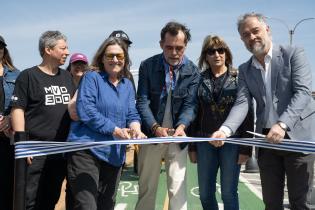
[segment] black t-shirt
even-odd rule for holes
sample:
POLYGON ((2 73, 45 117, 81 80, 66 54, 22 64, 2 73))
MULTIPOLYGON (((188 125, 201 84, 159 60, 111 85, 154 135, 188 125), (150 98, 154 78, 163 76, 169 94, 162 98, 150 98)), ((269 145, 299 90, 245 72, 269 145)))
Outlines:
POLYGON ((218 101, 221 97, 222 91, 223 91, 223 87, 225 83, 228 76, 228 72, 226 70, 226 72, 218 77, 215 77, 211 71, 210 76, 211 83, 213 90, 213 96, 215 101, 218 102, 218 101))
POLYGON ((25 112, 25 129, 29 134, 31 140, 45 140, 64 141, 67 137, 70 124, 70 118, 67 109, 67 105, 73 95, 75 88, 70 73, 67 71, 60 69, 56 75, 49 75, 43 72, 36 66, 21 72, 17 79, 12 100, 12 106, 15 107, 22 108, 25 112))

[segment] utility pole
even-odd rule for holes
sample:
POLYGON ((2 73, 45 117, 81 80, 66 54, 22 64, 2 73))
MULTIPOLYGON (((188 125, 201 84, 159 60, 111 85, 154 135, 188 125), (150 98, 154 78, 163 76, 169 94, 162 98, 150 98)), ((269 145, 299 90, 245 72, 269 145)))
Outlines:
POLYGON ((270 17, 267 16, 264 18, 272 20, 276 20, 280 22, 287 28, 289 35, 289 42, 291 46, 293 41, 293 36, 298 25, 299 25, 303 22, 309 20, 315 20, 315 18, 314 17, 306 18, 302 19, 299 21, 294 25, 293 29, 290 29, 290 28, 287 23, 283 20, 278 18, 270 17))

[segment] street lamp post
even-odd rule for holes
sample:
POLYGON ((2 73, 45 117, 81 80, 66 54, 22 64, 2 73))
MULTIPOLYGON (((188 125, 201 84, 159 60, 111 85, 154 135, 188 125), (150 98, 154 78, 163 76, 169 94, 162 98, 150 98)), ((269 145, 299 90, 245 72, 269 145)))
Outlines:
POLYGON ((278 18, 268 17, 266 16, 267 19, 276 20, 280 22, 288 29, 289 35, 289 41, 291 46, 292 44, 293 36, 296 29, 298 25, 305 21, 310 20, 315 20, 315 18, 313 17, 301 19, 299 22, 297 22, 293 28, 294 29, 290 29, 287 23, 283 20, 278 18))

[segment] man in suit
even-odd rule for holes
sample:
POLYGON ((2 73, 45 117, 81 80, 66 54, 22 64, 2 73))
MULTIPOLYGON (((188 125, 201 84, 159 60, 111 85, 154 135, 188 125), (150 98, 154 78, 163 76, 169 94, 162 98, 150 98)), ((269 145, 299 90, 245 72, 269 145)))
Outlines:
MULTIPOLYGON (((235 131, 245 118, 249 105, 253 98, 256 100, 256 131, 261 132, 267 135, 267 140, 271 143, 280 143, 285 138, 297 140, 315 141, 315 103, 311 95, 312 79, 310 66, 306 60, 304 52, 301 48, 279 46, 272 43, 270 27, 267 24, 263 15, 254 13, 250 13, 240 17, 238 21, 238 30, 242 40, 247 48, 253 55, 248 61, 239 67, 239 87, 237 99, 228 117, 219 130, 214 133, 211 137, 218 138, 225 138, 231 135, 235 131)), ((258 162, 260 170, 263 198, 267 210, 276 210, 283 209, 283 200, 285 180, 285 174, 287 177, 287 184, 291 209, 309 209, 310 196, 310 192, 312 188, 314 155, 308 154, 284 151, 260 148, 258 154, 258 162)), ((225 141, 216 141, 217 146, 223 145, 225 141)))
MULTIPOLYGON (((137 96, 137 107, 141 117, 143 129, 147 136, 152 137, 185 136, 185 131, 196 115, 197 103, 197 90, 199 82, 199 77, 198 68, 184 54, 187 44, 190 39, 190 33, 186 26, 176 22, 168 22, 161 31, 160 47, 164 51, 147 59, 141 63, 139 71, 139 78, 137 96)), ((167 178, 167 182, 169 201, 169 210, 187 210, 186 185, 186 171, 187 147, 174 143, 168 144, 159 144, 141 145, 138 157, 139 193, 139 197, 135 210, 154 210, 157 190, 161 167, 161 161, 164 157, 167 178)))

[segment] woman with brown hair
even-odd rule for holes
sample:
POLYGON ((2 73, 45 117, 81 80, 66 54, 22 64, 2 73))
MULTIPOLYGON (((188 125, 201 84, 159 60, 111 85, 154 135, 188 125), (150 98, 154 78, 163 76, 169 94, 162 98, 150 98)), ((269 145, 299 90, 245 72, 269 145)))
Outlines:
MULTIPOLYGON (((204 40, 199 61, 199 67, 202 71, 201 74, 202 78, 198 90, 198 97, 199 105, 198 114, 193 127, 194 136, 203 137, 210 137, 213 132, 217 130, 224 121, 229 113, 234 103, 236 96, 238 84, 238 71, 232 67, 232 55, 231 51, 223 39, 217 36, 207 36, 204 40)), ((221 195, 224 205, 224 209, 231 209, 235 210, 239 209, 238 196, 237 189, 241 163, 245 162, 251 153, 250 148, 244 148, 234 144, 219 144, 223 141, 197 142, 197 163, 200 198, 203 209, 218 209, 218 206, 215 195, 216 189, 216 180, 218 169, 220 168, 221 195)), ((239 137, 243 136, 246 130, 252 130, 253 124, 252 119, 249 114, 243 124, 233 137, 239 137)))
MULTIPOLYGON (((120 38, 110 37, 103 42, 97 51, 91 64, 97 71, 88 71, 81 80, 78 91, 77 105, 77 112, 80 120, 72 122, 68 140, 72 142, 97 141, 116 140, 135 138, 146 138, 140 128, 140 117, 135 107, 135 93, 131 81, 127 78, 129 70, 129 65, 130 61, 126 44, 120 38)), ((74 200, 74 209, 86 209, 90 210, 103 209, 114 210, 116 193, 120 178, 122 167, 125 160, 126 145, 111 145, 99 148, 75 152, 68 154, 68 176, 70 187, 74 200)))
POLYGON ((0 177, 0 209, 12 209, 13 199, 13 190, 14 168, 14 146, 10 145, 10 141, 9 137, 11 128, 10 115, 10 108, 9 104, 11 99, 15 84, 15 81, 20 72, 14 66, 8 50, 7 45, 3 37, 0 35, 0 158, 1 162, 0 177))

